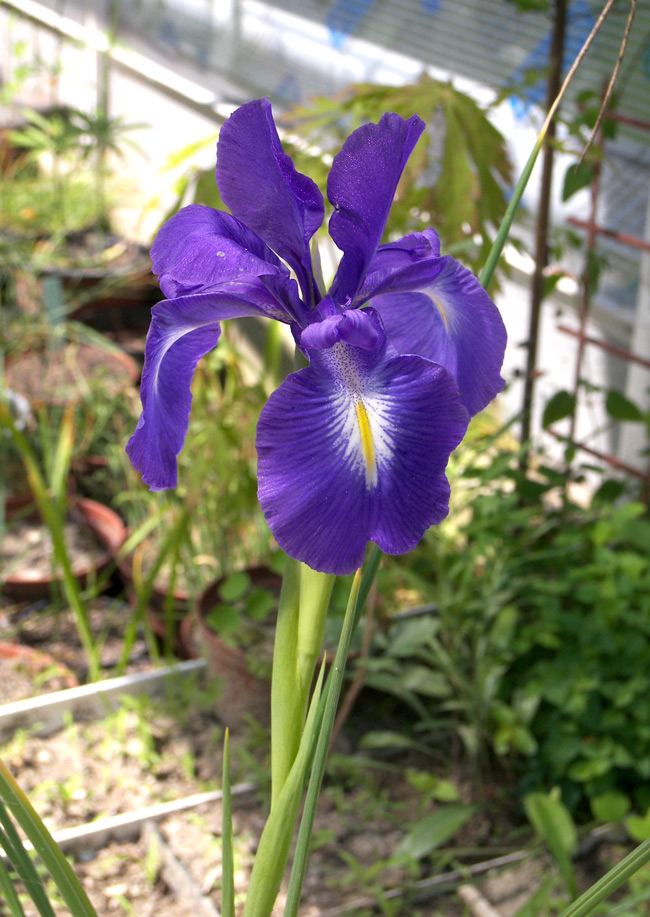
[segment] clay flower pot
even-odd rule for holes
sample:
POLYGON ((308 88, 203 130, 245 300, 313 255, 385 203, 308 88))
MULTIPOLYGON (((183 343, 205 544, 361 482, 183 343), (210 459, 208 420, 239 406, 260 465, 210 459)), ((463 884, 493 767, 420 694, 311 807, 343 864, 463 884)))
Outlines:
POLYGON ((36 694, 76 687, 80 684, 73 672, 49 654, 18 643, 0 642, 0 704, 26 699, 36 694))
POLYGON ((201 595, 194 613, 181 623, 181 638, 189 656, 206 656, 209 673, 221 681, 221 693, 215 705, 217 715, 228 726, 235 727, 243 723, 247 715, 251 715, 263 724, 268 724, 270 712, 270 677, 275 626, 282 581, 280 576, 266 567, 255 567, 216 581, 201 595), (240 576, 246 576, 248 583, 241 582, 242 589, 228 595, 228 585, 240 576))
MULTIPOLYGON (((73 556, 73 573, 84 582, 93 571, 96 575, 113 560, 126 538, 126 529, 120 517, 108 507, 90 499, 70 497, 68 501, 68 518, 80 526, 81 539, 84 537, 84 527, 95 541, 95 550, 86 551, 76 564, 73 556)), ((34 601, 48 596, 55 581, 60 581, 60 577, 53 578, 50 563, 22 561, 17 554, 18 559, 13 563, 3 556, 4 571, 0 588, 4 594, 18 601, 34 601)), ((25 530, 26 548, 38 538, 39 514, 30 494, 8 496, 6 503, 7 530, 3 544, 3 551, 9 552, 11 543, 7 539, 20 540, 20 519, 28 523, 25 530)))
POLYGON ((6 387, 24 395, 33 406, 48 405, 63 405, 71 402, 75 403, 86 398, 89 384, 101 385, 112 396, 138 382, 140 369, 136 361, 124 351, 108 349, 88 344, 67 343, 57 349, 49 349, 43 346, 10 355, 5 366, 6 387))

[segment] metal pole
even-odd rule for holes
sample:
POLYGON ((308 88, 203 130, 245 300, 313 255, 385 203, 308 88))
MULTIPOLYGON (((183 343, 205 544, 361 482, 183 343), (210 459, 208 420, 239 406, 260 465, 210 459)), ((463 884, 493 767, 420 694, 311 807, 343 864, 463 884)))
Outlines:
MULTIPOLYGON (((544 276, 543 272, 548 262, 548 237, 554 152, 553 148, 556 131, 554 119, 549 127, 543 153, 542 173, 537 221, 535 252, 535 267, 532 284, 527 354, 522 411, 521 437, 523 444, 530 440, 532 407, 537 364, 541 304, 543 297, 544 276)), ((561 83, 567 9, 567 0, 555 0, 553 29, 550 56, 550 71, 547 89, 546 111, 549 111, 560 90, 561 83)), ((526 463, 526 455, 524 451, 522 462, 526 463)))

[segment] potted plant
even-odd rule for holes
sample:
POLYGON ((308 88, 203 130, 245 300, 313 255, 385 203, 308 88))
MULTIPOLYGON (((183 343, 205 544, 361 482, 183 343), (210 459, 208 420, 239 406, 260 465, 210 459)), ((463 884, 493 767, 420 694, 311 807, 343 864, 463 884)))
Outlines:
POLYGON ((221 695, 214 706, 219 718, 233 728, 250 715, 262 723, 268 722, 273 643, 277 608, 281 587, 281 576, 268 567, 258 566, 233 573, 218 580, 208 587, 199 598, 194 615, 185 619, 181 626, 183 641, 189 656, 205 656, 211 673, 222 681, 221 695))

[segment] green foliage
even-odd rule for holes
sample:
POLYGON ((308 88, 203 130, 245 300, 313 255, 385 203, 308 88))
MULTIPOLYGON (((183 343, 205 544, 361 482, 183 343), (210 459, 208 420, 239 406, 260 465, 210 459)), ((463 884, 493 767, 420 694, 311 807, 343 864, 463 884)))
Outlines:
POLYGON ((403 860, 408 861, 421 859, 442 846, 450 840, 471 817, 476 811, 476 807, 457 803, 439 806, 434 812, 413 824, 407 832, 395 851, 395 861, 403 860))
POLYGON ((577 898, 577 883, 571 860, 572 855, 576 852, 578 844, 577 830, 570 814, 559 798, 557 792, 543 793, 538 792, 527 795, 524 799, 524 807, 528 818, 538 834, 546 843, 558 866, 572 898, 577 898))
POLYGON ((643 812, 650 801, 650 719, 646 701, 650 688, 647 660, 650 654, 650 522, 643 504, 609 502, 620 497, 620 482, 605 482, 587 509, 568 499, 564 475, 541 463, 527 476, 518 469, 515 455, 492 449, 467 468, 457 486, 463 493, 461 504, 444 524, 428 534, 397 575, 417 602, 433 602, 418 616, 395 616, 376 638, 366 680, 371 686, 394 694, 415 712, 417 739, 437 745, 441 729, 454 729, 477 760, 485 765, 494 757, 516 765, 522 793, 559 786, 564 803, 573 811, 582 811, 587 800, 603 812, 619 813, 621 796, 643 812))
POLYGON ((576 401, 575 396, 565 390, 560 390, 551 397, 545 407, 542 420, 542 425, 546 429, 561 420, 572 415, 575 410, 576 401))
POLYGON ((446 251, 454 250, 476 273, 484 263, 491 246, 495 228, 501 222, 507 205, 505 190, 511 179, 511 167, 507 157, 504 139, 475 101, 452 85, 423 74, 416 83, 404 86, 354 85, 341 96, 315 99, 306 107, 296 107, 282 120, 289 137, 285 142, 300 169, 311 175, 325 194, 330 156, 336 153, 351 130, 368 121, 377 121, 384 112, 391 111, 407 118, 417 111, 429 128, 419 141, 405 168, 386 228, 386 239, 434 226, 441 236, 446 251), (290 141, 295 134, 301 139, 294 145, 290 141))
POLYGON ((573 164, 568 167, 565 174, 562 195, 562 200, 565 202, 576 193, 591 184, 594 178, 596 173, 594 164, 588 160, 586 160, 578 164, 573 164))

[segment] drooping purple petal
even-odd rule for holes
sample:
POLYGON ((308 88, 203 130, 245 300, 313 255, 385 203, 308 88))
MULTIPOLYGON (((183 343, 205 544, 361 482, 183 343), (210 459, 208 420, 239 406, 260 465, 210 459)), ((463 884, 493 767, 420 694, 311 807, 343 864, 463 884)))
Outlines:
POLYGON ((408 159, 425 126, 423 121, 415 115, 406 121, 395 114, 385 114, 378 124, 366 124, 356 130, 348 137, 339 153, 335 156, 328 180, 328 197, 335 209, 329 224, 330 235, 336 244, 344 253, 331 292, 332 296, 340 306, 353 299, 364 278, 379 244, 400 177, 408 159))
POLYGON ((151 250, 154 273, 158 275, 161 288, 166 297, 174 298, 192 293, 206 292, 225 282, 268 275, 289 277, 288 269, 255 233, 231 215, 202 205, 189 205, 170 218, 160 229, 151 250))
POLYGON ((263 99, 245 104, 235 111, 221 128, 217 149, 216 179, 222 198, 234 215, 254 231, 295 270, 306 298, 312 299, 312 279, 309 241, 323 221, 324 203, 319 189, 311 179, 297 171, 290 157, 283 151, 272 116, 270 101, 263 99))
POLYGON ((339 341, 332 348, 312 352, 310 366, 289 376, 269 400, 260 417, 257 434, 259 497, 266 519, 277 540, 290 555, 320 571, 341 574, 351 572, 362 564, 368 540, 375 541, 385 553, 398 554, 412 550, 428 527, 441 521, 448 512, 449 487, 444 473, 448 458, 465 433, 469 416, 459 402, 455 380, 445 369, 420 357, 396 355, 382 334, 372 351, 339 341))
POLYGON ((472 416, 482 410, 503 388, 505 383, 500 374, 506 343, 506 330, 497 308, 472 273, 449 255, 439 259, 430 258, 384 277, 383 281, 374 285, 370 276, 364 290, 381 316, 389 339, 400 353, 414 353, 445 366, 456 377, 462 402, 472 416))
POLYGON ((277 308, 260 282, 242 286, 239 294, 222 292, 197 294, 161 302, 152 308, 152 322, 147 336, 144 367, 141 384, 142 414, 127 447, 127 453, 132 463, 152 490, 161 490, 177 486, 177 457, 182 448, 187 431, 192 399, 190 385, 198 360, 216 346, 220 335, 220 321, 231 318, 255 315, 273 316, 272 309, 277 308))

